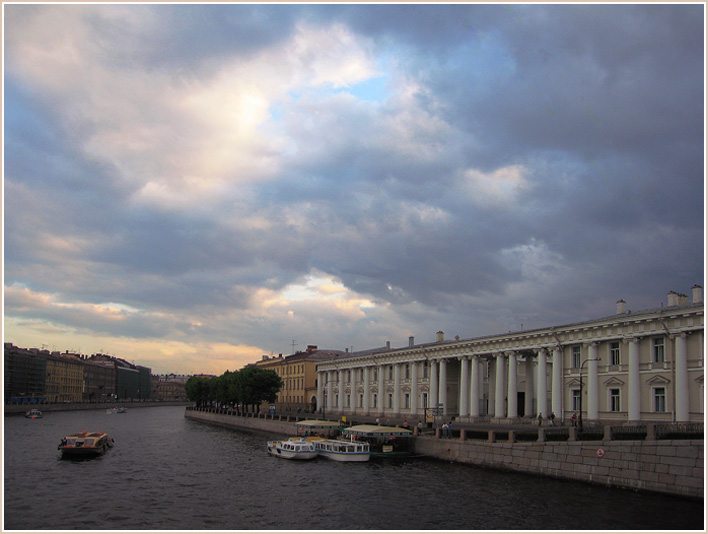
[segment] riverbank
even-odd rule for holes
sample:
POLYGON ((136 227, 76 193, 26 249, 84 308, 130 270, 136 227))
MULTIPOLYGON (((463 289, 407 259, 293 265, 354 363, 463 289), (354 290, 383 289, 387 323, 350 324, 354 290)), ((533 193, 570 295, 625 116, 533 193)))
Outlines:
POLYGON ((4 416, 14 416, 23 415, 29 410, 35 408, 45 413, 50 412, 72 411, 83 410, 105 410, 123 407, 127 409, 150 407, 175 406, 192 406, 194 403, 187 401, 145 401, 127 402, 115 401, 117 402, 95 403, 66 403, 44 404, 16 404, 12 405, 8 404, 4 405, 4 416))
MULTIPOLYGON (((589 441, 516 441, 513 432, 505 432, 490 428, 487 433, 464 433, 453 439, 441 438, 438 432, 413 437, 413 453, 439 459, 485 467, 637 490, 656 492, 702 500, 704 493, 704 439, 618 439, 608 427, 600 439, 589 441)), ((186 409, 184 417, 233 429, 272 433, 285 437, 296 433, 295 418, 285 417, 272 418, 234 415, 209 411, 186 409)), ((547 435, 543 429, 538 436, 547 435)))

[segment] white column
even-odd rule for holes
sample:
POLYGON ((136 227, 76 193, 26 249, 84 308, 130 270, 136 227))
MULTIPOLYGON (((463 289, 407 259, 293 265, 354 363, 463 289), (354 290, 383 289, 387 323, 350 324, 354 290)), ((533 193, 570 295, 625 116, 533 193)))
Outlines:
POLYGON ((504 385, 505 373, 505 356, 500 353, 495 354, 496 363, 495 386, 495 405, 494 418, 501 418, 505 417, 504 395, 505 391, 504 385))
POLYGON ((518 409, 517 402, 517 357, 515 352, 511 351, 507 352, 508 360, 508 389, 507 396, 508 400, 507 407, 507 418, 516 418, 518 409))
POLYGON ((429 400, 430 406, 427 408, 435 408, 438 401, 439 382, 438 375, 438 360, 430 360, 430 377, 429 381, 430 387, 430 393, 429 400))
POLYGON ((356 387, 356 374, 358 369, 354 368, 350 370, 351 374, 350 386, 351 388, 351 394, 350 413, 355 415, 358 402, 358 397, 356 387))
POLYGON ((599 417, 599 401, 598 397, 599 393, 598 362, 598 358, 597 343, 590 343, 588 346, 588 376, 587 399, 587 420, 597 420, 599 417))
POLYGON ((400 413, 400 391, 401 387, 400 378, 401 364, 398 363, 393 365, 394 371, 394 383, 393 404, 393 408, 394 414, 399 415, 400 413))
POLYGON ((552 389, 551 398, 552 404, 551 409, 558 417, 563 418, 562 409, 562 398, 563 394, 562 381, 563 362, 562 361, 562 352, 560 347, 554 347, 552 355, 552 389))
POLYGON ((469 372, 469 357, 463 356, 461 359, 461 373, 460 380, 459 403, 460 409, 458 414, 462 417, 469 417, 469 397, 470 399, 469 384, 470 377, 469 372))
POLYGON ((471 382, 469 402, 470 409, 469 412, 470 417, 478 417, 480 413, 480 362, 478 356, 471 356, 471 376, 470 380, 471 382))
POLYGON ((535 380, 534 369, 534 361, 532 356, 526 356, 525 367, 526 382, 525 405, 524 416, 533 418, 535 415, 533 402, 535 397, 534 392, 535 391, 534 384, 535 380))
POLYGON ((327 411, 330 411, 332 409, 333 401, 333 378, 332 380, 333 372, 328 370, 327 375, 327 411))
POLYGON ((443 414, 447 416, 447 360, 441 358, 440 363, 440 382, 438 392, 438 402, 442 404, 443 410, 443 414))
POLYGON ((323 396, 324 387, 324 383, 326 375, 326 372, 318 372, 317 377, 318 375, 317 384, 317 403, 316 410, 320 410, 322 408, 324 395, 323 396))
POLYGON ((690 420, 689 415, 689 394, 688 371, 687 336, 684 332, 675 337, 675 358, 676 366, 675 371, 676 375, 675 380, 676 402, 676 422, 687 422, 690 420))
POLYGON ((378 411, 380 414, 384 414, 385 404, 384 378, 385 370, 385 366, 380 365, 378 369, 378 411))
POLYGON ((639 339, 633 338, 625 341, 629 342, 628 388, 629 392, 628 407, 628 421, 641 421, 640 392, 639 354, 639 339))
POLYGON ((538 410, 543 416, 545 418, 549 415, 547 403, 547 350, 543 348, 538 350, 537 390, 538 402, 538 410))
POLYGON ((338 398, 338 410, 340 414, 343 412, 344 402, 344 380, 345 376, 344 371, 337 371, 338 383, 338 389, 339 393, 338 398))
POLYGON ((411 415, 418 415, 418 372, 419 362, 411 362, 410 386, 411 392, 410 407, 410 411, 411 415))
POLYGON ((363 408, 364 414, 368 415, 369 411, 371 391, 370 384, 370 367, 364 367, 364 400, 363 404, 364 404, 363 408))

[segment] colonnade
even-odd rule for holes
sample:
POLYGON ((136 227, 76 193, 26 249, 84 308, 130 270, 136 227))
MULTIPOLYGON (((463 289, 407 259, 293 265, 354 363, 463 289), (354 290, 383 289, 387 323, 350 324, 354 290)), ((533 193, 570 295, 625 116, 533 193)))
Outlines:
MULTIPOLYGON (((546 418, 553 412, 558 418, 573 411, 572 397, 579 387, 587 396, 581 400, 586 420, 599 420, 600 384, 598 342, 583 343, 587 349, 586 356, 579 367, 573 366, 564 377, 563 349, 559 346, 542 347, 531 350, 500 352, 459 356, 443 356, 416 360, 412 354, 408 360, 381 363, 346 361, 326 365, 324 370, 318 369, 317 405, 330 413, 373 415, 420 418, 427 408, 441 407, 441 415, 454 415, 463 421, 489 415, 498 420, 513 420, 520 416, 533 417, 540 413, 546 418), (518 401, 520 391, 524 402, 523 413, 519 413, 518 401), (519 365, 524 365, 520 382, 519 365), (484 398, 490 403, 485 411, 484 398), (455 377, 448 381, 451 372, 455 377)), ((629 422, 641 420, 641 390, 639 338, 631 337, 622 339, 628 346, 627 372, 622 375, 626 380, 626 418, 629 422)), ((669 337, 674 341, 675 367, 675 416, 677 421, 689 421, 688 353, 685 332, 669 337)))

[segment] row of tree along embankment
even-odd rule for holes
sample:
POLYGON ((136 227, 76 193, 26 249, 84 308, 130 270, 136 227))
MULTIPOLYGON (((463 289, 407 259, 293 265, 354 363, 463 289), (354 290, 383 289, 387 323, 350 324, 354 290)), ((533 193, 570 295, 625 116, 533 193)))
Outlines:
MULTIPOLYGON (((704 497, 704 444, 702 424, 680 425, 647 425, 589 427, 581 435, 575 427, 549 427, 518 430, 493 428, 482 430, 478 428, 457 430, 450 439, 442 437, 438 429, 413 437, 413 454, 479 466, 632 489, 656 492, 698 499, 704 497)), ((185 417, 233 429, 266 432, 285 436, 296 435, 295 423, 305 417, 284 416, 250 413, 241 415, 220 409, 187 407, 185 417)))

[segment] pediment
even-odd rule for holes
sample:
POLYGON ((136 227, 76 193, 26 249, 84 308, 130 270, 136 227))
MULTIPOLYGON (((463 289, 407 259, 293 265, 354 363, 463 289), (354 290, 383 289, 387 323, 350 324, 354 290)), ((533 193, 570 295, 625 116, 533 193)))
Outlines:
POLYGON ((623 386, 625 383, 623 381, 616 377, 612 377, 610 378, 604 382, 605 387, 618 386, 623 386))
POLYGON ((645 381, 647 384, 655 386, 662 386, 670 384, 670 380, 669 380, 662 376, 658 375, 657 375, 645 381))

